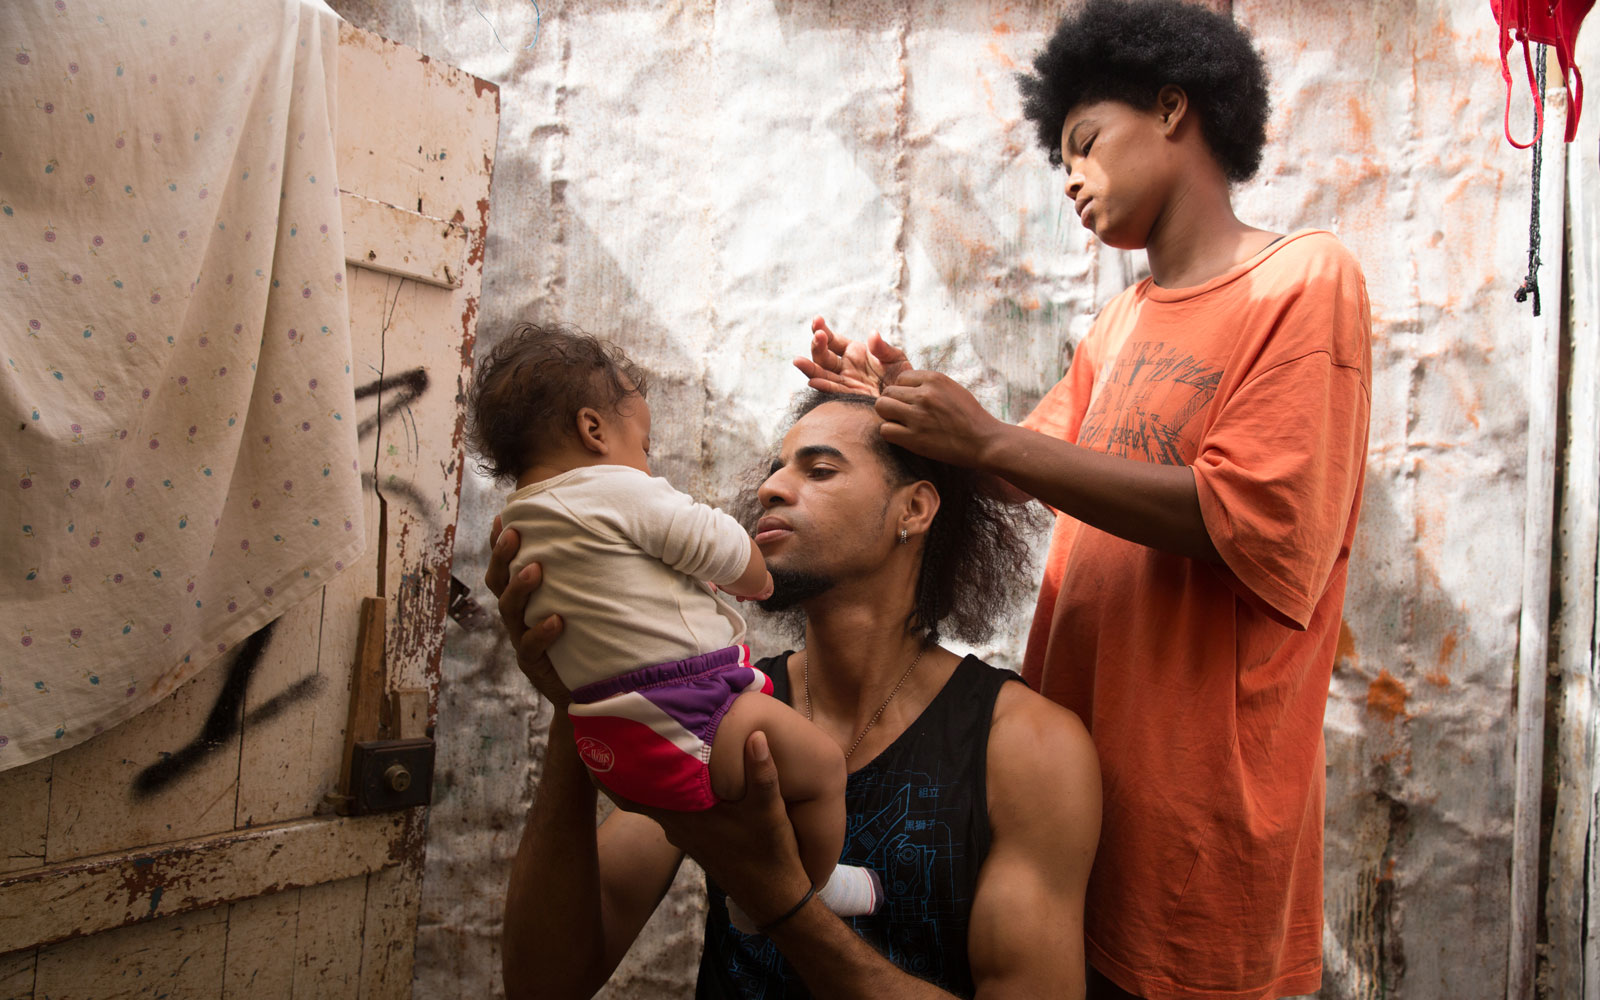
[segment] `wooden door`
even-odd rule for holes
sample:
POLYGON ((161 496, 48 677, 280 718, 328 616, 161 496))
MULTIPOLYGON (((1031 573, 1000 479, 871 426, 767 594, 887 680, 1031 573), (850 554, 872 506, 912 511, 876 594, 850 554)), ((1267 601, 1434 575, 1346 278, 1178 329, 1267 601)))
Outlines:
POLYGON ((345 24, 341 27, 336 138, 347 255, 346 275, 366 496, 368 547, 364 557, 164 701, 112 731, 48 759, 0 774, 0 997, 409 997, 427 808, 357 816, 336 815, 363 600, 383 597, 383 625, 368 637, 378 688, 362 692, 382 712, 365 723, 394 738, 432 734, 462 467, 463 391, 471 360, 499 108, 497 87, 345 24))

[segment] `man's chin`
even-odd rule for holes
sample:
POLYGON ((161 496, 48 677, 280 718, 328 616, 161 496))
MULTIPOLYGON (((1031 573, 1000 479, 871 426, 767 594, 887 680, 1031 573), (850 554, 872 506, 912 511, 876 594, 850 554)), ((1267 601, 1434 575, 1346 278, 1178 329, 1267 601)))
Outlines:
POLYGON ((791 609, 832 589, 836 582, 830 577, 811 572, 773 568, 772 573, 774 588, 773 595, 757 604, 765 612, 779 612, 791 609))

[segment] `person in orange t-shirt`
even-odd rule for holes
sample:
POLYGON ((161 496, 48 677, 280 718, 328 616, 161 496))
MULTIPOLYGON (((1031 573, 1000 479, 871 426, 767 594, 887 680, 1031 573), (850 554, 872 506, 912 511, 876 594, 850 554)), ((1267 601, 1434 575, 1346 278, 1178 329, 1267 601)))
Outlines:
POLYGON ((1247 35, 1224 16, 1174 0, 1094 0, 1063 21, 1021 82, 1027 114, 1053 161, 1066 167, 1066 190, 1083 225, 1110 247, 1147 250, 1151 274, 1104 308, 1063 378, 1018 427, 998 421, 947 376, 911 369, 904 355, 878 338, 852 343, 815 321, 811 358, 796 361, 818 389, 877 392, 883 439, 918 453, 990 472, 1058 514, 1024 663, 1025 679, 1087 722, 1103 764, 1104 822, 1085 912, 1090 998, 1253 1000, 1316 992, 1321 980, 1324 754, 1322 726, 1363 482, 1370 407, 1370 310, 1359 265, 1331 234, 1314 229, 1281 236, 1242 224, 1231 209, 1230 182, 1247 180, 1259 166, 1268 105, 1263 66, 1247 35))

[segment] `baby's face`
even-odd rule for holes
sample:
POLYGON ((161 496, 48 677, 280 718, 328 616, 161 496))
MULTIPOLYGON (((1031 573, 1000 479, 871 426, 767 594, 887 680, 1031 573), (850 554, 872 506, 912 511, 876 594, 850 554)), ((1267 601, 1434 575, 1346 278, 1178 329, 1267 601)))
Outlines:
POLYGON ((633 467, 648 474, 651 424, 650 409, 646 399, 638 395, 629 395, 619 403, 615 416, 617 431, 610 445, 610 453, 607 457, 611 464, 633 467))

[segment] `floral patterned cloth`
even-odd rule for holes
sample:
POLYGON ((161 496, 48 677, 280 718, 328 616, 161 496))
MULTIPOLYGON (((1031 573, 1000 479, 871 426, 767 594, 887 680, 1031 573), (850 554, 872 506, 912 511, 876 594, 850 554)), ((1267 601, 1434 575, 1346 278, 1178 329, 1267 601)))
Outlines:
POLYGON ((240 4, 218 0, 19 0, 0 11, 0 425, 0 770, 71 747, 158 701, 357 558, 365 546, 341 226, 332 136, 338 20, 330 11, 291 0, 240 4))

